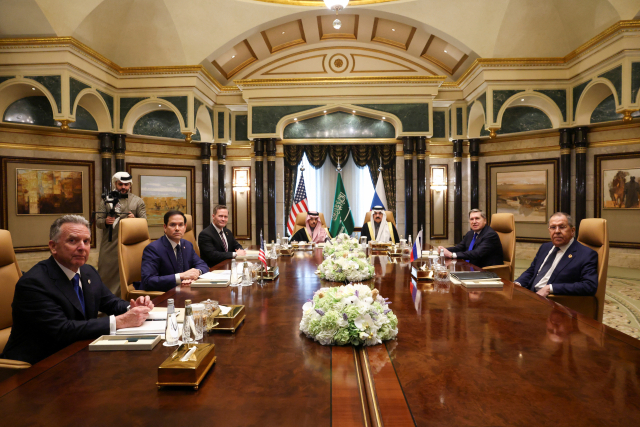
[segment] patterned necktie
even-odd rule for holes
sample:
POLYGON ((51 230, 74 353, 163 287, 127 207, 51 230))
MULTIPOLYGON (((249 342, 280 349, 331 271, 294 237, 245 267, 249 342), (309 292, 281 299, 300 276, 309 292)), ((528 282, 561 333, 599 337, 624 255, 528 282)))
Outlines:
POLYGON ((73 283, 75 293, 78 297, 80 304, 81 305, 83 314, 85 313, 85 303, 82 289, 79 285, 80 277, 78 273, 76 273, 74 277, 71 279, 72 285, 73 283))
POLYGON ((546 274, 548 272, 556 257, 556 256, 560 249, 556 246, 548 257, 540 270, 537 274, 534 280, 533 285, 533 290, 535 287, 538 283, 546 274))
POLYGON ((228 252, 228 248, 227 243, 224 237, 223 232, 224 231, 220 231, 220 237, 222 241, 225 253, 226 252, 228 252))
POLYGON ((179 272, 180 273, 184 271, 183 262, 183 258, 180 244, 179 243, 176 247, 176 256, 179 272))
MULTIPOLYGON (((477 234, 478 233, 474 233, 474 235, 468 249, 470 252, 473 248, 476 240, 477 234)), ((464 261, 470 262, 470 260, 466 260, 464 261)))

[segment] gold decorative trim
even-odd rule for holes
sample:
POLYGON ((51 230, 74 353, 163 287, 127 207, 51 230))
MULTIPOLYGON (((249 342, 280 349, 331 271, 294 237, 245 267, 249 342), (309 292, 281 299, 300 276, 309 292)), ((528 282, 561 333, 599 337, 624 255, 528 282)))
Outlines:
POLYGON ((456 163, 461 162, 462 158, 460 157, 455 157, 455 155, 453 159, 454 163, 456 163))
MULTIPOLYGON (((38 127, 21 127, 25 125, 11 125, 5 122, 5 123, 0 124, 0 132, 15 133, 19 133, 32 135, 51 136, 60 137, 59 129, 38 127), (47 129, 53 129, 52 131, 48 131, 47 129)), ((90 139, 97 144, 98 142, 97 138, 98 132, 92 131, 82 131, 73 129, 64 135, 65 138, 84 139, 90 139)))
POLYGON ((276 153, 276 158, 284 158, 284 153, 276 153))
POLYGON ((587 147, 576 147, 575 150, 576 154, 583 154, 587 152, 587 147))
POLYGON ((219 158, 217 159, 218 165, 225 165, 226 163, 226 159, 221 159, 219 158))
POLYGON ((297 75, 308 74, 323 74, 321 73, 327 74, 325 63, 325 59, 328 54, 322 54, 318 55, 315 55, 299 59, 285 63, 263 73, 263 75, 286 75, 293 74, 297 75), (315 58, 319 58, 320 56, 322 59, 322 72, 318 71, 310 71, 290 72, 286 72, 278 73, 274 71, 282 67, 295 63, 315 58))
POLYGON ((430 158, 440 158, 445 159, 454 158, 453 153, 432 153, 431 155, 430 153, 430 158))
POLYGON ((211 161, 211 159, 209 158, 205 159, 201 159, 201 163, 204 165, 210 165, 211 161))
MULTIPOLYGON (((352 65, 350 73, 365 73, 365 72, 369 73, 392 72, 418 72, 417 70, 410 68, 403 64, 396 62, 383 58, 375 57, 377 56, 359 54, 349 53, 352 58, 352 65), (356 66, 356 57, 367 58, 375 59, 376 60, 390 63, 395 65, 400 66, 405 68, 405 70, 377 70, 357 71, 355 70, 356 66)), ((429 70, 432 75, 435 74, 429 70)))
POLYGON ((425 154, 419 154, 415 157, 417 157, 417 160, 425 160, 426 156, 425 154))
POLYGON ((267 156, 267 161, 270 162, 275 162, 276 160, 276 156, 267 156))
POLYGON ((106 159, 104 158, 108 159, 112 158, 113 154, 114 153, 108 152, 103 152, 105 153, 101 153, 101 158, 106 159))
POLYGON ((508 155, 528 153, 537 153, 542 152, 559 151, 561 146, 557 145, 558 146, 538 147, 524 148, 508 150, 502 150, 490 151, 481 153, 480 157, 488 157, 495 156, 508 155))
MULTIPOLYGON (((317 0, 253 0, 257 1, 269 3, 281 4, 290 6, 294 6, 317 7, 326 8, 325 4, 321 1, 317 0)), ((350 6, 354 6, 371 5, 376 4, 397 1, 395 0, 351 0, 349 3, 350 6)))
POLYGON ((515 141, 521 141, 525 140, 545 138, 554 137, 559 137, 559 131, 555 131, 553 132, 536 133, 520 136, 509 136, 507 137, 503 136, 499 136, 494 140, 489 140, 485 139, 481 140, 481 144, 494 143, 499 143, 515 141))
POLYGON ((258 60, 257 56, 246 39, 243 42, 247 48, 251 56, 234 68, 233 68, 228 74, 216 60, 212 61, 212 64, 227 80, 249 65, 258 60))
POLYGON ((404 154, 403 156, 405 160, 411 160, 413 159, 413 155, 411 154, 404 154))
POLYGON ((624 116, 622 120, 624 121, 622 122, 629 122, 633 120, 632 116, 631 116, 633 112, 637 111, 635 110, 624 110, 623 112, 624 116))
POLYGON ((78 147, 73 147, 53 146, 49 145, 29 144, 21 144, 0 142, 0 148, 5 149, 28 150, 44 151, 63 152, 67 153, 90 154, 101 154, 99 150, 95 149, 78 147))
POLYGON ((126 150, 125 153, 117 153, 115 154, 115 158, 121 160, 121 159, 125 159, 125 156, 126 150))
POLYGON ((382 83, 387 84, 429 83, 438 84, 446 80, 446 76, 406 76, 402 77, 372 76, 351 76, 349 77, 319 77, 297 78, 267 79, 245 79, 233 81, 240 87, 278 86, 294 85, 328 85, 347 84, 351 85, 356 84, 378 84, 382 83))
MULTIPOLYGON (((308 139, 285 139, 281 140, 283 145, 306 144, 320 144, 324 145, 343 144, 355 145, 358 144, 365 144, 369 145, 374 144, 395 144, 399 141, 394 138, 375 138, 371 139, 365 138, 322 138, 314 139, 310 138, 308 139)), ((400 151, 400 155, 404 154, 400 151)))
POLYGON ((130 151, 125 151, 126 156, 133 157, 141 157, 166 158, 176 160, 200 160, 200 155, 191 155, 171 153, 144 152, 138 151, 130 151))
POLYGON ((569 148, 564 148, 566 149, 561 149, 560 152, 561 155, 570 155, 571 153, 571 149, 569 148))
POLYGON ((335 73, 342 73, 346 71, 349 67, 349 61, 345 54, 340 53, 336 53, 329 58, 329 68, 335 73), (341 71, 334 69, 332 62, 333 62, 334 58, 339 59, 340 59, 340 57, 344 58, 345 64, 344 69, 341 71))
POLYGON ((632 138, 634 139, 618 140, 613 140, 597 142, 590 142, 589 145, 591 148, 602 147, 616 146, 627 145, 631 145, 640 144, 640 138, 632 138))
POLYGON ((412 26, 409 35, 407 39, 404 43, 376 36, 378 23, 380 18, 374 18, 374 22, 372 30, 371 41, 380 43, 388 45, 399 48, 403 50, 407 51, 409 47, 417 29, 412 26))
POLYGON ((285 49, 298 45, 302 44, 306 44, 306 39, 301 19, 297 20, 301 38, 290 41, 279 45, 273 46, 272 45, 266 32, 266 30, 260 32, 270 53, 272 54, 285 49))
POLYGON ((496 131, 500 129, 498 128, 489 128, 490 135, 490 139, 495 139, 497 135, 496 131))
POLYGON ((249 161, 251 160, 251 156, 227 156, 227 160, 232 161, 249 161))
POLYGON ((479 156, 469 156, 470 160, 470 161, 477 162, 479 161, 479 156))
POLYGON ((359 22, 359 15, 354 15, 354 29, 353 33, 338 33, 324 34, 322 28, 322 15, 318 15, 317 20, 318 28, 319 40, 323 41, 324 40, 353 40, 357 39, 357 35, 359 22))
POLYGON ((633 128, 640 127, 640 121, 637 122, 621 124, 607 125, 597 125, 589 128, 589 133, 603 132, 617 130, 628 129, 633 128))
POLYGON ((264 161, 264 156, 255 156, 255 161, 259 161, 260 162, 264 161))

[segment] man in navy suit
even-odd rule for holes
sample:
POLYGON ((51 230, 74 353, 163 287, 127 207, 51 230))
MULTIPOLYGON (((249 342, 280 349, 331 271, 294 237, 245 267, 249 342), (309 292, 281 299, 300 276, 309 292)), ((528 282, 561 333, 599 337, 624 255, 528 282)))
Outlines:
POLYGON ((52 256, 38 263, 17 281, 12 306, 13 325, 9 339, 1 357, 23 361, 33 364, 55 353, 76 341, 94 339, 102 335, 115 334, 116 329, 135 327, 142 325, 153 307, 148 296, 126 302, 115 296, 102 282, 95 268, 86 264, 89 255, 91 238, 89 221, 79 215, 66 215, 55 220, 51 227, 49 246, 52 256), (98 318, 98 311, 110 315, 98 318))
POLYGON ((228 210, 226 206, 222 205, 218 205, 214 207, 212 217, 212 223, 201 232, 198 237, 198 243, 202 258, 210 268, 227 259, 235 258, 239 255, 247 255, 242 246, 235 240, 232 232, 226 226, 228 219, 228 210))
POLYGON ((207 264, 196 254, 192 244, 182 238, 186 230, 186 218, 181 211, 171 210, 164 215, 164 227, 165 235, 149 245, 144 249, 141 268, 141 280, 140 289, 150 291, 167 291, 179 285, 188 286, 202 274, 209 271, 207 264))
POLYGON ((571 216, 559 211, 550 217, 548 229, 552 241, 542 245, 529 268, 517 279, 515 283, 545 297, 549 294, 587 296, 595 295, 598 285, 598 256, 596 252, 574 240, 575 228, 571 216))
POLYGON ((478 209, 472 209, 469 213, 469 222, 471 230, 464 236, 463 240, 454 247, 446 248, 439 246, 439 251, 444 250, 445 257, 450 258, 457 258, 466 260, 476 266, 483 267, 494 265, 503 265, 504 261, 501 241, 498 235, 491 227, 487 225, 487 219, 485 213, 478 209))

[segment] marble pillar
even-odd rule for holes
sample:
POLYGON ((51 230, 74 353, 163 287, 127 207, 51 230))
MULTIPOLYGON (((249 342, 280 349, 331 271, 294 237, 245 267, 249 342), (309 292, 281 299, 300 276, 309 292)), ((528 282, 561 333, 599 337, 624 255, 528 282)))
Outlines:
POLYGON ((479 165, 480 143, 480 139, 470 139, 469 142, 470 168, 469 174, 470 188, 470 209, 479 209, 479 165))
POLYGON ((413 228, 413 156, 415 141, 418 138, 412 137, 403 137, 404 166, 405 202, 405 236, 412 234, 413 228))
POLYGON ((267 211, 268 225, 268 241, 275 241, 277 237, 276 230, 276 160, 276 138, 269 138, 267 141, 267 145, 266 149, 267 153, 267 175, 268 187, 267 191, 268 205, 267 211))
POLYGON ((265 139, 257 139, 254 141, 255 163, 255 181, 256 231, 256 242, 260 242, 260 237, 264 227, 264 177, 264 144, 265 139))
POLYGON ((575 140, 574 138, 575 150, 576 180, 575 213, 576 235, 578 231, 581 220, 586 218, 586 179, 587 173, 586 169, 587 157, 588 137, 587 137, 589 128, 585 126, 586 127, 579 127, 575 129, 575 140))
POLYGON ((114 145, 116 161, 115 159, 116 168, 116 172, 120 172, 125 171, 125 162, 126 140, 126 135, 122 134, 116 134, 115 137, 115 143, 114 145))
POLYGON ((559 139, 560 151, 560 168, 559 175, 560 193, 559 197, 560 201, 559 211, 569 214, 571 213, 571 184, 570 180, 571 176, 571 153, 573 130, 569 128, 559 129, 560 135, 559 139))
POLYGON ((226 165, 226 144, 217 144, 218 171, 218 204, 222 205, 226 205, 225 179, 226 165))
POLYGON ((454 170, 455 177, 454 192, 454 242, 456 243, 462 241, 462 162, 463 140, 453 140, 454 170))
POLYGON ((100 133, 98 137, 100 141, 100 151, 102 162, 101 161, 102 177, 102 186, 101 195, 111 191, 111 179, 112 175, 111 173, 112 167, 113 145, 114 135, 110 133, 100 133))
MULTIPOLYGON (((426 228, 426 191, 427 187, 426 172, 426 137, 418 137, 416 146, 417 162, 417 233, 426 228)), ((423 230, 423 236, 426 234, 423 230)), ((423 238, 423 243, 425 239, 423 238)))
MULTIPOLYGON (((209 143, 202 143, 201 146, 202 179, 202 218, 201 220, 203 229, 207 227, 211 221, 211 184, 210 175, 211 153, 211 147, 209 143)), ((195 229, 197 225, 193 224, 193 228, 195 229)))

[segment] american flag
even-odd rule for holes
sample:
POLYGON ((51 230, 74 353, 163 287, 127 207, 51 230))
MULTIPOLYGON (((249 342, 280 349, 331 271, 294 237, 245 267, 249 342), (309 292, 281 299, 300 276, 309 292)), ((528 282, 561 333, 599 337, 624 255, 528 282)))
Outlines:
POLYGON ((259 257, 259 261, 263 264, 265 271, 267 268, 266 257, 264 241, 263 236, 261 230, 260 237, 260 242, 259 257))
POLYGON ((305 188, 304 179, 302 170, 298 186, 296 192, 294 196, 293 204, 291 210, 287 223, 287 229, 290 235, 292 235, 295 226, 297 214, 303 212, 308 212, 308 205, 306 192, 305 188))

